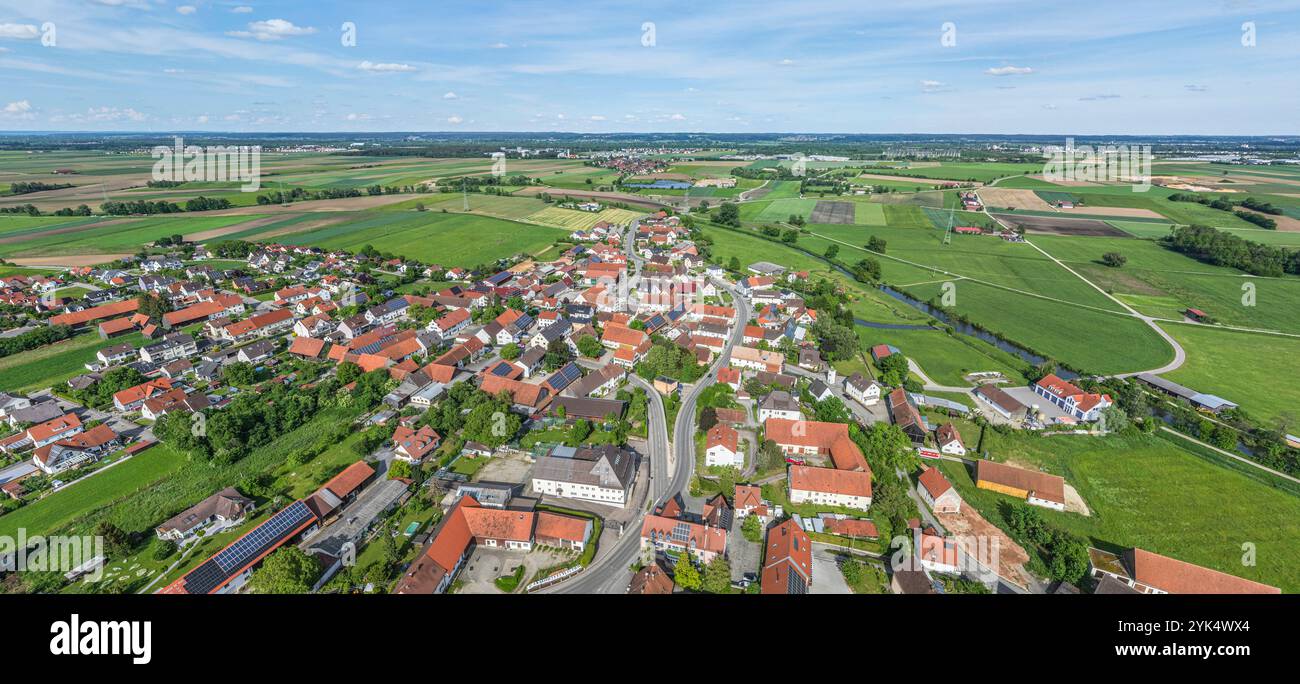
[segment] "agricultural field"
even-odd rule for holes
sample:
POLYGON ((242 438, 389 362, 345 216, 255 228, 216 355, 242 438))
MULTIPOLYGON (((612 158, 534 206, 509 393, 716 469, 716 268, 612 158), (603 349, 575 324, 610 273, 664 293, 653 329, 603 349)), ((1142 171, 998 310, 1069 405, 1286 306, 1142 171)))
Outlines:
POLYGON ((572 231, 588 229, 603 221, 615 225, 625 225, 643 215, 643 213, 623 209, 607 208, 597 212, 592 212, 549 206, 541 210, 523 217, 526 221, 544 224, 566 229, 572 231))
POLYGON ((1300 277, 1288 276, 1273 278, 1253 277, 1233 269, 1205 264, 1163 247, 1151 240, 1046 236, 1034 236, 1033 242, 1095 283, 1116 295, 1138 310, 1149 315, 1181 320, 1186 308, 1200 308, 1221 324, 1300 333, 1300 277), (1102 265, 1100 256, 1109 252, 1121 253, 1129 261, 1118 269, 1102 265), (1243 286, 1248 283, 1255 289, 1255 306, 1243 306, 1243 286))
POLYGON ((1214 394, 1238 404, 1249 414, 1269 424, 1284 416, 1288 416, 1293 426, 1300 413, 1300 389, 1295 382, 1297 361, 1300 356, 1300 337, 1283 336, 1223 330, 1208 326, 1185 324, 1170 324, 1162 326, 1186 349, 1187 359, 1181 368, 1161 376, 1201 392, 1214 394))
POLYGON ((773 199, 753 220, 760 222, 773 223, 784 222, 788 220, 791 215, 799 216, 806 220, 811 216, 818 201, 810 199, 784 198, 786 199, 773 199))
POLYGON ((7 259, 37 257, 57 257, 83 255, 130 254, 162 237, 177 234, 187 235, 229 226, 256 218, 251 216, 171 215, 163 217, 101 217, 97 219, 80 219, 71 224, 53 224, 36 229, 30 226, 9 230, 5 229, 10 218, 0 216, 0 256, 7 259))
POLYGON ((449 266, 471 267, 520 253, 537 254, 557 240, 566 238, 570 231, 469 214, 419 212, 411 214, 390 213, 375 215, 360 221, 340 224, 317 230, 284 236, 278 240, 287 244, 314 245, 327 249, 341 249, 356 251, 369 244, 381 252, 398 254, 421 261, 449 266))
MULTIPOLYGON (((1300 547, 1293 542, 1300 533, 1300 499, 1260 478, 1218 464, 1181 447, 1176 438, 1154 436, 1112 437, 1063 436, 1047 437, 1019 433, 1007 435, 986 431, 983 447, 995 459, 1064 476, 1090 507, 1091 516, 1041 509, 1041 515, 1051 523, 1087 537, 1096 546, 1113 550, 1135 546, 1283 588, 1286 593, 1300 591, 1300 547), (1252 567, 1241 566, 1241 544, 1247 540, 1257 545, 1259 565, 1252 567)), ((966 505, 974 505, 990 522, 1006 528, 1003 505, 1013 500, 1005 495, 975 488, 967 466, 945 461, 938 465, 958 489, 966 505)))

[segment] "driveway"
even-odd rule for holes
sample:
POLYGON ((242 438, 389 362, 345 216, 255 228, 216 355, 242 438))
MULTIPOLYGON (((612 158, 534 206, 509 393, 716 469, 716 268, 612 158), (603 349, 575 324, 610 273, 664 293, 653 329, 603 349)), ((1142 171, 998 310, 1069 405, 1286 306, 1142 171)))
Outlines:
POLYGON ((852 591, 844 579, 838 563, 840 555, 821 546, 814 544, 812 552, 812 581, 811 594, 851 594, 852 591))

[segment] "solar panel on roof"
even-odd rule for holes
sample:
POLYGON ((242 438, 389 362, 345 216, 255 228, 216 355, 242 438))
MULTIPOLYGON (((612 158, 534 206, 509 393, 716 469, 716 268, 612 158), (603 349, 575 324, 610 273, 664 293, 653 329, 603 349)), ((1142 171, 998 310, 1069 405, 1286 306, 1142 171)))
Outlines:
POLYGON ((557 389, 562 389, 577 380, 581 378, 581 369, 575 364, 571 362, 555 372, 547 382, 557 389))
POLYGON ((689 538, 690 529, 690 525, 684 522, 679 522, 674 525, 671 535, 672 540, 681 543, 686 543, 689 538))
POLYGON ((501 362, 492 368, 491 373, 497 376, 507 376, 511 373, 513 368, 509 363, 501 362))
POLYGON ((192 594, 208 593, 218 588, 244 567, 271 548, 275 547, 315 515, 300 499, 286 507, 186 575, 185 580, 185 590, 192 594))

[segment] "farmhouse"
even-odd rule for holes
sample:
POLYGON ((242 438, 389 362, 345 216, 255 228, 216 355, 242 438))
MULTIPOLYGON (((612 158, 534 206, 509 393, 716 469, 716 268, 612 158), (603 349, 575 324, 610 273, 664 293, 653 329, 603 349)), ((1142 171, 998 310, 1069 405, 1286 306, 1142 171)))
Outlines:
POLYGON ((910 400, 904 388, 898 388, 888 395, 889 410, 895 424, 916 443, 923 443, 929 431, 924 419, 910 400))
POLYGON ((988 460, 979 460, 976 465, 976 485, 980 488, 1000 492, 1014 497, 1023 499, 1030 504, 1061 511, 1065 510, 1064 479, 1058 476, 1024 469, 988 460))
POLYGON ((564 446, 554 447, 549 454, 538 459, 532 475, 532 488, 537 494, 590 501, 623 508, 627 503, 636 474, 635 452, 610 445, 576 448, 564 446))
POLYGON ((842 470, 870 471, 860 449, 849 436, 847 424, 771 418, 764 421, 764 431, 766 438, 775 441, 784 453, 796 455, 830 455, 835 467, 842 470))
POLYGON ((825 506, 836 506, 867 510, 870 506, 872 495, 872 476, 869 469, 861 471, 825 468, 803 465, 790 465, 788 479, 790 502, 794 504, 809 504, 825 506))

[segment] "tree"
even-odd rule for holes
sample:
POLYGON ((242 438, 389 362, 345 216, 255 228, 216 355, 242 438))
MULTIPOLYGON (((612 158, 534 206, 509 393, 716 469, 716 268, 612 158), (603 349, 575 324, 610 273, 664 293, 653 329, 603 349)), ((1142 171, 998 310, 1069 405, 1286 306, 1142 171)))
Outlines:
POLYGON ((339 381, 346 385, 358 379, 364 372, 359 365, 349 361, 345 361, 338 364, 336 373, 339 381))
POLYGON ((1103 255, 1102 260, 1104 264, 1110 267, 1121 267, 1126 264, 1127 258, 1122 254, 1118 252, 1108 252, 1103 255))
POLYGON ((304 594, 309 592, 321 573, 320 565, 315 559, 294 545, 283 546, 267 557, 260 568, 254 572, 249 582, 250 590, 261 594, 304 594))
POLYGON ((585 357, 590 358, 599 358, 604 352, 604 347, 594 336, 588 335, 583 335, 577 342, 578 351, 585 357))
POLYGON ((735 227, 740 227, 739 207, 734 203, 730 202, 725 202, 719 206, 716 215, 716 219, 719 224, 735 227))
POLYGON ((592 425, 587 419, 580 419, 575 421, 570 431, 570 440, 574 442, 574 446, 582 444, 592 433, 592 425))
POLYGON ((732 256, 729 261, 728 268, 730 271, 737 272, 741 271, 741 262, 737 256, 732 256))
POLYGON ((860 260, 851 269, 855 279, 864 283, 874 283, 880 280, 881 274, 881 268, 879 262, 874 259, 868 257, 860 260))
POLYGON ((674 579, 676 584, 689 591, 699 591, 703 585, 703 580, 700 573, 693 563, 692 557, 688 551, 682 551, 674 568, 674 579))
POLYGON ((501 348, 500 353, 501 358, 508 361, 516 359, 519 357, 521 352, 518 344, 512 342, 505 345, 501 348))
POLYGON ((829 361, 843 361, 851 358, 857 350, 859 342, 857 335, 852 329, 832 321, 829 317, 819 318, 812 328, 813 335, 817 340, 824 357, 829 361))
POLYGON ((227 383, 238 386, 247 386, 253 384, 256 379, 256 373, 254 368, 251 364, 244 362, 235 362, 225 366, 222 370, 222 377, 227 383))
POLYGON ((757 543, 762 541, 762 525, 758 515, 746 515, 742 524, 742 533, 744 538, 752 543, 757 543))
POLYGON ((909 371, 909 365, 905 356, 901 353, 892 353, 878 360, 876 365, 880 372, 880 379, 883 384, 894 387, 901 386, 908 377, 909 371))
POLYGON ((877 236, 871 236, 866 246, 867 250, 883 254, 886 253, 886 248, 887 244, 886 240, 877 236))
POLYGON ((702 589, 708 593, 721 594, 729 593, 731 581, 731 573, 730 564, 724 556, 719 555, 706 565, 702 582, 702 589))
POLYGON ((835 244, 829 244, 826 249, 824 256, 828 259, 834 259, 838 255, 839 249, 839 245, 835 244))

